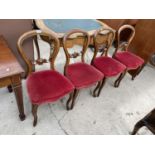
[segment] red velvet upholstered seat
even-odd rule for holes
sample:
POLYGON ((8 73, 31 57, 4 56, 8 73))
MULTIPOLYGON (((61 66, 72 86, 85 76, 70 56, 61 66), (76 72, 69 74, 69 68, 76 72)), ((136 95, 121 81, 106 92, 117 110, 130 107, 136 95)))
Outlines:
POLYGON ((77 89, 85 88, 86 87, 96 83, 97 82, 103 79, 104 75, 94 67, 85 63, 79 62, 80 63, 76 63, 68 65, 67 69, 66 70, 66 75, 72 82, 76 88, 77 89))
POLYGON ((67 78, 56 71, 48 70, 43 71, 35 72, 30 75, 27 80, 27 86, 28 92, 30 99, 33 104, 43 104, 45 103, 54 101, 62 97, 72 91, 73 91, 74 87, 70 81, 67 78))
POLYGON ((109 57, 97 57, 93 62, 93 66, 94 66, 99 70, 106 76, 104 77, 109 77, 117 75, 120 73, 122 73, 126 68, 127 67, 116 60, 109 57))
POLYGON ((123 51, 119 52, 119 51, 115 54, 114 58, 121 62, 122 63, 126 66, 128 70, 132 69, 136 69, 141 66, 144 62, 144 60, 138 56, 137 56, 134 54, 128 51, 123 51))

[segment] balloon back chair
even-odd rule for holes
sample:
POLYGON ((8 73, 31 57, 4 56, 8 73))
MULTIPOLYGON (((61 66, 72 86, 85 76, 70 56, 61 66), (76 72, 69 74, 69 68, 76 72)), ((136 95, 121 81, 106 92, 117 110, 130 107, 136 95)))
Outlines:
POLYGON ((99 31, 98 29, 94 35, 94 55, 92 59, 91 64, 94 66, 104 74, 104 79, 103 79, 101 84, 95 88, 94 92, 93 93, 94 96, 99 96, 102 88, 103 88, 104 85, 107 78, 115 76, 120 74, 119 78, 115 81, 114 86, 117 87, 118 87, 121 79, 123 78, 126 71, 126 67, 123 64, 109 56, 108 53, 109 49, 111 46, 115 36, 115 34, 112 30, 108 29, 100 29, 99 31), (99 50, 102 45, 102 51, 99 51, 99 50), (95 92, 99 89, 98 93, 95 92), (101 53, 98 57, 97 53, 98 54, 101 53))
MULTIPOLYGON (((37 122, 37 112, 38 106, 51 102, 53 102, 61 98, 67 94, 72 93, 74 89, 73 85, 66 77, 55 70, 54 63, 55 60, 59 50, 59 41, 57 37, 53 34, 48 34, 39 30, 33 30, 25 33, 20 37, 17 44, 18 50, 21 56, 24 60, 27 65, 27 69, 26 76, 27 77, 26 84, 29 97, 32 104, 32 113, 34 118, 33 125, 34 126, 36 126, 37 122), (50 43, 50 47, 51 47, 49 59, 44 59, 40 57, 40 53, 36 53, 38 54, 38 58, 37 59, 32 61, 28 59, 24 51, 24 44, 27 40, 36 38, 36 36, 40 36, 48 38, 48 43, 50 43), (45 63, 50 63, 50 69, 33 72, 32 70, 32 66, 37 64, 38 65, 42 65, 45 63)), ((68 99, 67 103, 68 105, 71 99, 68 99)))
POLYGON ((116 42, 117 40, 117 45, 115 46, 117 46, 115 51, 113 57, 114 58, 122 63, 127 67, 127 71, 132 70, 136 70, 136 71, 132 76, 132 80, 134 80, 134 79, 141 71, 144 66, 144 60, 140 57, 134 54, 130 51, 129 52, 128 48, 135 35, 135 28, 133 26, 129 25, 124 25, 120 27, 117 33, 117 37, 116 42), (124 41, 120 40, 121 34, 126 30, 130 30, 130 35, 127 40, 124 41))
POLYGON ((75 87, 75 88, 72 102, 70 110, 71 109, 74 107, 76 96, 77 98, 80 89, 89 87, 90 86, 95 84, 103 79, 104 75, 94 67, 90 65, 85 62, 85 55, 87 51, 88 46, 90 42, 90 37, 88 33, 82 30, 78 29, 74 29, 65 34, 63 38, 63 46, 66 57, 66 61, 64 73, 71 81, 75 87), (75 51, 71 54, 71 53, 67 45, 69 40, 71 39, 74 45, 72 47, 77 44, 76 41, 74 43, 74 40, 78 40, 76 39, 81 38, 83 41, 79 44, 82 48, 82 51, 79 52, 75 51), (71 58, 76 58, 80 56, 80 62, 72 63, 70 63, 71 58))

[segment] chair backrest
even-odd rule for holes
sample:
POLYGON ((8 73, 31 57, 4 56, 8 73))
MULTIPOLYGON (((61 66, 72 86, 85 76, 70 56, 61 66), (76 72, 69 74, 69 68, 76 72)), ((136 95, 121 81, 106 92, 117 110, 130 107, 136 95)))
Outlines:
POLYGON ((117 45, 116 43, 117 48, 116 46, 116 51, 115 52, 119 51, 118 50, 118 49, 122 49, 124 51, 125 49, 125 52, 128 48, 135 35, 135 28, 133 26, 129 25, 124 25, 120 27, 117 33, 117 38, 116 39, 117 45), (130 35, 126 41, 122 41, 120 40, 121 34, 126 30, 130 30, 130 35))
POLYGON ((76 57, 81 56, 81 61, 84 62, 85 62, 84 58, 89 44, 90 42, 90 37, 88 33, 87 32, 80 29, 74 29, 70 31, 65 34, 63 38, 63 48, 65 53, 66 59, 65 68, 64 72, 66 72, 66 69, 67 67, 70 63, 70 59, 73 58, 78 58, 76 57), (70 52, 69 54, 69 50, 67 46, 69 40, 72 40, 72 43, 75 44, 77 44, 73 41, 79 38, 80 39, 82 39, 84 40, 80 42, 80 44, 82 47, 82 51, 80 51, 80 53, 76 51, 73 51, 75 52, 71 54, 70 52))
POLYGON ((101 55, 102 56, 108 56, 108 54, 109 48, 110 48, 115 37, 115 32, 110 29, 106 29, 102 28, 102 29, 96 31, 93 37, 94 49, 94 54, 92 59, 92 63, 95 58, 96 58, 99 51, 100 49, 101 55))
POLYGON ((50 34, 43 32, 39 30, 32 30, 30 31, 29 31, 20 36, 19 40, 18 38, 17 46, 19 53, 26 63, 27 65, 27 69, 26 76, 27 76, 32 73, 33 69, 32 69, 34 65, 38 64, 39 65, 43 65, 41 64, 48 63, 49 61, 51 69, 55 70, 54 63, 54 62, 58 53, 59 49, 60 46, 59 41, 56 35, 54 34, 50 34), (28 58, 25 53, 24 50, 23 46, 25 41, 30 39, 34 40, 37 36, 44 37, 48 38, 49 41, 48 42, 50 45, 50 55, 48 60, 44 59, 40 57, 40 52, 41 51, 37 50, 37 59, 32 61, 33 60, 28 59, 28 58))

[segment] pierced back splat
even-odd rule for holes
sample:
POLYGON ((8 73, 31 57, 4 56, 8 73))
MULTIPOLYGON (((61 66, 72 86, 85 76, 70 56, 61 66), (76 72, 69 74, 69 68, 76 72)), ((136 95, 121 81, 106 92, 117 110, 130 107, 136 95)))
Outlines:
POLYGON ((85 31, 78 29, 74 29, 70 31, 64 35, 63 40, 63 48, 65 53, 66 59, 65 69, 64 72, 66 72, 66 69, 67 67, 70 63, 70 59, 72 58, 76 58, 80 56, 81 56, 81 62, 85 62, 84 58, 89 44, 90 42, 90 38, 89 34, 85 31), (71 54, 70 54, 67 46, 67 42, 71 39, 73 42, 74 45, 74 39, 77 39, 82 37, 83 38, 83 42, 81 42, 82 50, 80 53, 76 51, 75 51, 71 54))
POLYGON ((95 58, 96 58, 99 51, 101 52, 101 56, 108 56, 108 51, 115 37, 115 33, 112 30, 108 29, 99 29, 101 30, 97 30, 94 35, 93 39, 94 45, 94 56, 93 54, 92 62, 93 62, 95 58))
POLYGON ((117 33, 117 39, 116 37, 117 41, 116 39, 117 43, 117 47, 116 50, 114 54, 120 49, 124 51, 127 51, 128 48, 135 35, 135 28, 133 26, 129 25, 124 25, 120 27, 117 33), (121 39, 121 34, 122 34, 124 30, 128 30, 126 29, 130 30, 130 35, 126 41, 121 41, 121 40, 120 37, 121 39))
POLYGON ((25 33, 18 39, 17 46, 19 52, 21 56, 24 60, 27 65, 27 69, 26 76, 27 76, 32 73, 32 66, 36 64, 41 65, 45 64, 43 63, 48 63, 49 61, 51 69, 55 70, 54 63, 55 60, 59 50, 60 45, 57 36, 54 35, 56 34, 48 34, 39 30, 31 30, 33 31, 29 31, 25 33), (50 55, 48 60, 40 57, 40 52, 41 51, 37 50, 37 59, 33 61, 29 60, 25 53, 23 47, 24 42, 29 39, 32 39, 36 41, 38 35, 39 37, 43 36, 47 38, 48 38, 48 42, 50 46, 50 55))

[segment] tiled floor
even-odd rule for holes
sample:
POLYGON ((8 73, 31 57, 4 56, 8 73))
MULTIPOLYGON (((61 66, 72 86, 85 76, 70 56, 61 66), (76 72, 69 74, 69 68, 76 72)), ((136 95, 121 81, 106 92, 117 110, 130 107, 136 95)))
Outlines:
MULTIPOLYGON (((133 82, 129 74, 124 78, 119 88, 114 88, 113 83, 117 77, 109 79, 108 80, 99 98, 93 98, 90 94, 90 92, 94 87, 87 89, 82 90, 76 102, 75 108, 71 111, 66 111, 65 107, 65 103, 68 96, 59 101, 49 104, 40 107, 38 111, 39 120, 38 121, 38 125, 34 128, 32 124, 31 105, 27 95, 25 84, 25 80, 23 80, 23 85, 24 103, 26 116, 27 116, 25 121, 21 122, 18 117, 18 113, 15 98, 13 93, 9 94, 6 88, 0 89, 0 96, 1 100, 0 105, 0 134, 119 134, 128 135, 131 131, 135 123, 151 110, 155 107, 155 68, 147 65, 136 79, 133 82)), ((63 73, 64 55, 62 49, 56 61, 56 68, 63 73)), ((45 43, 41 42, 40 43, 42 51, 47 52, 48 47, 45 43)), ((139 134, 151 134, 146 128, 142 128, 139 132, 139 134)), ((86 57, 89 62, 92 55, 92 53, 90 50, 86 57)))

